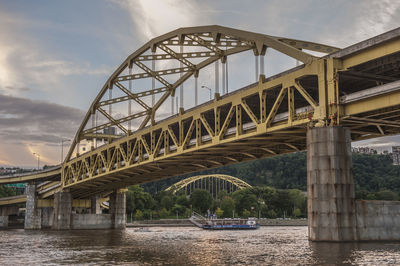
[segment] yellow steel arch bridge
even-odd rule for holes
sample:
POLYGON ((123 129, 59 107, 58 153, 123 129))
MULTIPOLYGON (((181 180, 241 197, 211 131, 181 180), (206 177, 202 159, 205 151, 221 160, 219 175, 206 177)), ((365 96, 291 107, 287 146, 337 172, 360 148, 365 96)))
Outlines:
POLYGON ((211 195, 215 198, 218 196, 219 192, 224 191, 228 193, 232 193, 236 190, 247 188, 251 188, 251 185, 238 178, 229 175, 219 174, 212 174, 208 175, 199 175, 186 178, 172 185, 165 190, 167 191, 171 191, 175 194, 177 192, 184 189, 186 194, 186 195, 190 195, 195 189, 203 189, 209 191, 211 195))
POLYGON ((303 41, 251 32, 219 26, 202 26, 178 29, 153 39, 128 56, 109 78, 93 101, 75 136, 65 161, 59 167, 22 177, 0 177, 0 183, 35 180, 55 180, 61 182, 60 189, 70 191, 74 198, 87 198, 94 195, 100 195, 124 187, 197 171, 269 156, 306 150, 306 130, 311 127, 340 125, 351 128, 352 140, 359 140, 400 133, 400 28, 343 49, 308 41, 303 41), (245 87, 228 92, 227 80, 227 63, 230 57, 250 50, 255 60, 256 81, 245 87), (300 65, 273 76, 265 77, 264 72, 264 59, 267 48, 299 61, 300 65), (198 77, 205 68, 215 66, 215 93, 212 100, 198 105, 198 77), (172 101, 177 90, 183 95, 183 91, 194 90, 194 107, 190 109, 171 110, 173 115, 165 117, 165 106, 172 101), (90 148, 83 151, 84 144, 90 148), (315 57, 314 52, 323 55, 315 57))

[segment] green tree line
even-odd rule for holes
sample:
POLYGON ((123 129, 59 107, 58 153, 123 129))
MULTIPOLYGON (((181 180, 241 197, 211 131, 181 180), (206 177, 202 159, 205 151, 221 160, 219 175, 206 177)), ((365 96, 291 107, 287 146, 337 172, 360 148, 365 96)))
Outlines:
POLYGON ((128 216, 136 220, 147 219, 186 218, 190 216, 193 210, 203 215, 215 214, 219 217, 231 218, 234 217, 261 217, 266 218, 289 217, 297 218, 306 217, 307 207, 307 201, 305 193, 296 189, 289 189, 285 190, 272 188, 267 186, 258 186, 237 191, 228 194, 226 191, 221 191, 216 199, 213 199, 210 193, 206 190, 198 189, 194 190, 190 196, 186 196, 183 191, 175 195, 170 191, 161 191, 153 195, 145 191, 139 186, 130 186, 127 192, 127 202, 126 209, 128 216))
POLYGON ((2 197, 15 196, 16 194, 16 190, 12 188, 6 187, 2 185, 0 185, 0 198, 2 197))

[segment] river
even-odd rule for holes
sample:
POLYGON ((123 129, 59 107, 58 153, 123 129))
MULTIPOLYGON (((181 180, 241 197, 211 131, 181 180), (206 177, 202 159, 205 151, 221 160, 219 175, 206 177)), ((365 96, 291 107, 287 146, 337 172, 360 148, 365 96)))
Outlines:
POLYGON ((111 230, 53 231, 49 230, 33 231, 26 231, 22 229, 4 230, 0 231, 0 265, 56 265, 60 264, 69 265, 73 264, 96 265, 222 265, 311 265, 331 264, 371 265, 400 264, 400 242, 350 243, 312 243, 307 240, 307 227, 303 226, 294 227, 275 226, 277 227, 262 227, 258 230, 246 231, 207 231, 193 227, 152 227, 147 229, 129 228, 123 231, 111 230))

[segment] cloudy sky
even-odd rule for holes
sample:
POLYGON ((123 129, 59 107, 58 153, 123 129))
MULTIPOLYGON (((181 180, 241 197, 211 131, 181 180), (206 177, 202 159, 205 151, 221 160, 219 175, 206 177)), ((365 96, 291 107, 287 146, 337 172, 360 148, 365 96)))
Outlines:
MULTIPOLYGON (((31 1, 27 0, 0 0, 0 165, 34 166, 36 162, 33 152, 40 153, 42 163, 53 164, 59 163, 61 154, 60 142, 62 138, 72 138, 91 102, 109 76, 127 56, 153 37, 181 27, 217 24, 272 35, 306 40, 324 43, 342 48, 397 27, 400 23, 400 1, 382 0, 304 0, 300 1, 278 0, 248 0, 245 5, 243 0, 101 0, 72 0, 68 1, 46 0, 31 1)), ((381 145, 382 141, 375 142, 371 145, 381 145)), ((386 144, 394 139, 385 140, 386 144)))

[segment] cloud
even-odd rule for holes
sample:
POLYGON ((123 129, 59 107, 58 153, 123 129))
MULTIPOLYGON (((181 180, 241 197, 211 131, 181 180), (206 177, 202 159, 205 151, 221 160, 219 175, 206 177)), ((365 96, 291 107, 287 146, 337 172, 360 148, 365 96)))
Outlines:
POLYGON ((113 0, 114 3, 121 6, 121 8, 128 10, 136 30, 135 32, 140 34, 141 39, 146 42, 151 39, 160 35, 176 29, 180 27, 198 26, 204 18, 200 16, 198 11, 202 9, 200 5, 195 1, 179 0, 113 0))
POLYGON ((42 101, 37 101, 29 99, 7 95, 0 95, 0 137, 2 142, 11 143, 43 143, 52 144, 60 142, 62 138, 68 137, 69 138, 73 137, 81 122, 84 116, 84 111, 74 108, 42 101))
POLYGON ((54 53, 49 49, 48 44, 38 36, 30 33, 35 26, 42 30, 49 29, 56 30, 54 25, 49 22, 32 19, 26 19, 14 14, 18 18, 15 18, 9 14, 0 11, 0 35, 8 38, 0 38, 0 82, 1 92, 14 95, 21 95, 23 91, 14 88, 22 88, 31 87, 38 91, 48 91, 61 88, 64 83, 62 79, 79 75, 81 76, 85 75, 106 76, 111 73, 112 68, 104 64, 94 65, 79 58, 73 59, 62 53, 58 49, 54 53))
POLYGON ((368 1, 345 1, 341 3, 337 3, 332 10, 340 10, 340 15, 327 17, 325 25, 312 21, 313 25, 320 25, 321 31, 318 31, 318 41, 325 42, 332 45, 336 45, 340 47, 345 47, 383 33, 387 31, 395 28, 399 26, 400 5, 400 1, 382 0, 370 0, 368 1))
POLYGON ((386 150, 390 152, 392 151, 392 147, 395 146, 400 146, 400 135, 395 135, 393 136, 388 136, 376 138, 371 140, 367 140, 359 141, 353 143, 352 146, 357 147, 369 147, 375 149, 379 152, 386 150))
POLYGON ((34 48, 32 49, 22 46, 18 46, 8 49, 7 46, 0 42, 0 48, 5 56, 0 59, 0 84, 3 89, 11 93, 10 88, 14 88, 16 87, 23 88, 29 86, 34 86, 43 90, 51 90, 60 86, 61 79, 68 76, 85 75, 93 75, 104 76, 111 73, 111 68, 104 65, 94 67, 90 64, 85 62, 74 62, 60 59, 56 59, 54 55, 43 55, 41 51, 34 48))

